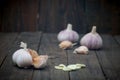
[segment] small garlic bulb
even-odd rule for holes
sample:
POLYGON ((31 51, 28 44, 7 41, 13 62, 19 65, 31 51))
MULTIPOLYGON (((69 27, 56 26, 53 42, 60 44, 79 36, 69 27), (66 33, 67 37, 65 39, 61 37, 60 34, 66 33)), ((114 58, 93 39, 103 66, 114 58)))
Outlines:
POLYGON ((14 63, 18 65, 16 66, 23 67, 27 67, 31 65, 32 63, 32 57, 29 53, 29 52, 24 49, 20 49, 18 50, 13 54, 12 58, 14 63))
POLYGON ((78 41, 79 37, 78 33, 76 31, 72 30, 72 26, 73 25, 69 24, 67 25, 67 29, 60 31, 57 37, 60 42, 63 41, 67 40, 73 42, 74 42, 78 41))
POLYGON ((36 68, 41 68, 45 67, 47 63, 48 57, 47 55, 41 55, 39 56, 35 58, 34 58, 33 62, 33 66, 36 68))
POLYGON ((77 48, 73 51, 73 53, 77 53, 80 54, 78 53, 83 54, 88 54, 89 51, 87 47, 85 46, 81 46, 77 48))
POLYGON ((72 42, 68 41, 62 41, 59 45, 59 47, 63 49, 67 49, 70 48, 76 44, 76 43, 73 44, 72 42))
POLYGON ((84 46, 88 47, 90 49, 98 49, 102 47, 103 42, 101 37, 96 31, 96 26, 93 26, 92 30, 89 34, 88 32, 85 36, 83 36, 80 42, 81 45, 84 46))

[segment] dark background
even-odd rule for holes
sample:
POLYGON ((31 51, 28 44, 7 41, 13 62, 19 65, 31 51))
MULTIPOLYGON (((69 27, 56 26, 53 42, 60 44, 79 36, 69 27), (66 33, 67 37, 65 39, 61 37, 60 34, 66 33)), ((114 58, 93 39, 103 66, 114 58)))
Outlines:
POLYGON ((77 31, 79 34, 89 32, 92 26, 95 25, 96 25, 98 29, 96 30, 100 33, 110 34, 115 35, 119 35, 120 33, 120 11, 119 0, 0 0, 0 32, 14 32, 33 31, 31 32, 37 31, 41 31, 51 33, 57 33, 61 30, 65 28, 66 28, 67 24, 70 23, 73 25, 73 29, 77 31))

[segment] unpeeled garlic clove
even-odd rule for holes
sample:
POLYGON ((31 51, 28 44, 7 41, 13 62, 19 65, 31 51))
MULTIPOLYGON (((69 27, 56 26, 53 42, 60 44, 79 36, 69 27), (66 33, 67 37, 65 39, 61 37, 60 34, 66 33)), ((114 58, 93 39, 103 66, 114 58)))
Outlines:
POLYGON ((88 54, 89 51, 87 47, 85 46, 81 46, 77 48, 73 51, 73 53, 84 54, 88 54))
POLYGON ((71 48, 73 45, 76 45, 69 41, 62 41, 59 45, 60 48, 65 49, 71 48))
POLYGON ((48 55, 41 55, 33 59, 33 66, 36 68, 42 68, 46 66, 48 58, 48 55))
POLYGON ((33 57, 32 58, 38 57, 39 56, 37 52, 35 50, 29 49, 28 50, 29 54, 33 57))

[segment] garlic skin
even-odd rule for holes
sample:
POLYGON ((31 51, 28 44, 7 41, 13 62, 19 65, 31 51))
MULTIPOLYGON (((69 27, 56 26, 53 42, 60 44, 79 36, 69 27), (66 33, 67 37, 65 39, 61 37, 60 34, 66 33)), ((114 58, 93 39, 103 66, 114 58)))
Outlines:
POLYGON ((12 56, 12 59, 15 64, 17 64, 17 66, 22 67, 27 67, 31 65, 32 63, 32 57, 29 53, 29 52, 24 49, 20 49, 15 52, 14 53, 12 56))
POLYGON ((74 42, 78 41, 79 37, 78 33, 76 31, 72 30, 72 26, 73 25, 69 24, 67 25, 67 29, 60 31, 57 37, 60 42, 67 40, 73 42, 74 42))
POLYGON ((77 48, 73 51, 73 53, 84 54, 88 54, 89 51, 87 47, 85 46, 81 46, 77 48))
POLYGON ((33 62, 33 66, 36 68, 42 68, 46 66, 47 65, 48 55, 41 55, 39 56, 35 58, 34 58, 33 62))
POLYGON ((62 41, 59 45, 59 47, 63 49, 67 49, 70 48, 76 44, 77 43, 73 44, 72 42, 68 41, 62 41))
POLYGON ((96 32, 96 26, 93 26, 92 31, 88 33, 81 38, 80 44, 83 46, 85 46, 89 48, 90 49, 100 49, 102 47, 103 43, 101 36, 96 32))

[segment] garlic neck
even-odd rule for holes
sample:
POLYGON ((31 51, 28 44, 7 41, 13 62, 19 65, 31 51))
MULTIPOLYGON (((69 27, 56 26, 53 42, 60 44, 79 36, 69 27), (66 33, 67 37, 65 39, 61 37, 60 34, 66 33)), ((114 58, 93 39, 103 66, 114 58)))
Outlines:
POLYGON ((96 26, 93 26, 91 32, 91 33, 95 34, 96 32, 96 26))
POLYGON ((68 24, 67 27, 66 31, 67 30, 72 30, 72 24, 68 24))

